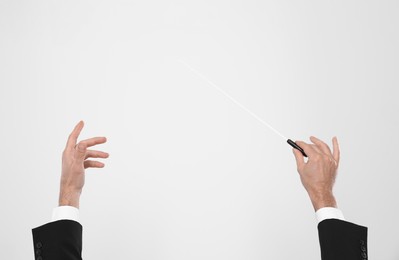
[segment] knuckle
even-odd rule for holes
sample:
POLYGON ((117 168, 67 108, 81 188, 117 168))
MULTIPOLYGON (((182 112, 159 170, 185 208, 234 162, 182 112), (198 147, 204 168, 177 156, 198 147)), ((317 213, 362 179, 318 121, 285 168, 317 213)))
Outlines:
POLYGON ((331 158, 327 155, 323 155, 321 156, 323 160, 327 162, 331 162, 331 158))
POLYGON ((322 158, 323 157, 319 154, 315 154, 313 157, 313 160, 316 161, 320 161, 322 158))
POLYGON ((83 151, 85 151, 87 147, 87 144, 84 142, 79 142, 77 145, 78 150, 83 151))

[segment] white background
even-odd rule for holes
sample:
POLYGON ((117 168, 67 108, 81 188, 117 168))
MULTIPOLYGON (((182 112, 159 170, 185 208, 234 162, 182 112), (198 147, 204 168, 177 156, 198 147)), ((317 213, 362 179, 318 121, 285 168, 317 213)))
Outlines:
POLYGON ((49 221, 52 208, 57 206, 61 156, 67 136, 81 118, 87 123, 81 138, 106 135, 110 141, 101 148, 111 153, 104 169, 88 171, 81 202, 81 222, 84 228, 83 259, 320 259, 320 254, 313 208, 300 182, 290 147, 278 136, 255 120, 177 61, 183 59, 291 139, 306 140, 311 134, 328 141, 336 134, 341 142, 342 161, 335 191, 339 206, 348 220, 369 227, 369 259, 399 259, 398 234, 399 204, 398 150, 399 142, 398 70, 399 66, 398 1, 147 1, 32 1, 0 0, 0 115, 1 121, 0 242, 3 259, 33 259, 31 229, 49 221))

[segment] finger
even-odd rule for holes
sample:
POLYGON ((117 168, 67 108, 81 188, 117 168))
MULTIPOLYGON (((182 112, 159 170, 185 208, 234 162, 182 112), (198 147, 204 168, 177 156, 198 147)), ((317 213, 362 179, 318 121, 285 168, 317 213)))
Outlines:
POLYGON ((90 147, 96 145, 105 143, 107 141, 106 137, 93 137, 95 138, 90 138, 79 142, 82 143, 86 144, 87 147, 90 147))
POLYGON ((293 151, 296 161, 298 172, 305 164, 304 157, 300 151, 296 149, 293 149, 293 151))
POLYGON ((337 163, 338 165, 340 158, 340 150, 338 142, 337 137, 333 137, 332 141, 333 145, 333 157, 337 163))
POLYGON ((66 146, 67 149, 73 149, 75 146, 77 142, 77 140, 84 126, 84 122, 82 121, 80 121, 74 128, 70 135, 69 135, 66 146))
POLYGON ((309 159, 314 156, 318 154, 318 152, 314 147, 313 149, 312 144, 308 144, 302 141, 296 141, 296 142, 304 151, 307 156, 308 154, 309 159))
POLYGON ((84 161, 84 167, 85 169, 90 168, 102 168, 106 165, 104 163, 96 161, 89 160, 85 160, 87 161, 84 161))
POLYGON ((319 154, 324 154, 318 146, 314 144, 310 144, 311 147, 319 154))
POLYGON ((105 152, 93 150, 87 150, 86 152, 85 159, 90 158, 108 158, 109 156, 109 154, 105 152))
POLYGON ((326 154, 330 156, 332 155, 331 149, 330 149, 328 145, 321 140, 313 136, 311 136, 310 139, 315 145, 317 145, 318 148, 326 154))
POLYGON ((80 162, 84 161, 85 159, 86 154, 87 150, 87 144, 82 142, 79 142, 76 146, 74 154, 76 160, 80 162))

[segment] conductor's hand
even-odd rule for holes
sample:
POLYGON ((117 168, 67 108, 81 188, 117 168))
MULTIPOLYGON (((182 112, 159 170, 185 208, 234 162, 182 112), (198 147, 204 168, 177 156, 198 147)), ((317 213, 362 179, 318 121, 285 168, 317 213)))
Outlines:
POLYGON ((293 150, 296 159, 297 167, 301 181, 309 196, 314 207, 315 211, 323 207, 337 207, 333 192, 333 188, 337 173, 340 156, 339 145, 336 137, 332 138, 333 148, 332 152, 327 144, 315 137, 310 137, 310 139, 313 144, 308 144, 301 141, 296 142, 305 152, 309 156, 306 163, 303 156, 298 150, 294 149, 293 150))
POLYGON ((104 163, 87 159, 91 158, 106 158, 110 155, 102 151, 90 150, 87 148, 107 142, 105 137, 96 137, 81 141, 77 143, 78 138, 84 125, 83 121, 80 121, 69 136, 65 149, 62 156, 62 171, 60 185, 59 206, 71 206, 79 208, 79 200, 85 181, 85 169, 90 168, 104 168, 104 163))

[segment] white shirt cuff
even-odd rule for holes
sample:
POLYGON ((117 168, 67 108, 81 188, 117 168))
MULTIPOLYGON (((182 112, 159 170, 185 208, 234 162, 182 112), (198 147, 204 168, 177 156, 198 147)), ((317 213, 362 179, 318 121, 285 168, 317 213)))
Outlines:
POLYGON ((53 209, 52 216, 52 221, 65 220, 72 220, 78 222, 79 222, 79 209, 76 208, 71 206, 61 206, 53 209))
POLYGON ((325 208, 320 208, 320 209, 316 211, 316 218, 318 223, 319 223, 324 220, 329 219, 334 219, 345 220, 342 211, 336 208, 330 207, 323 207, 325 208))

